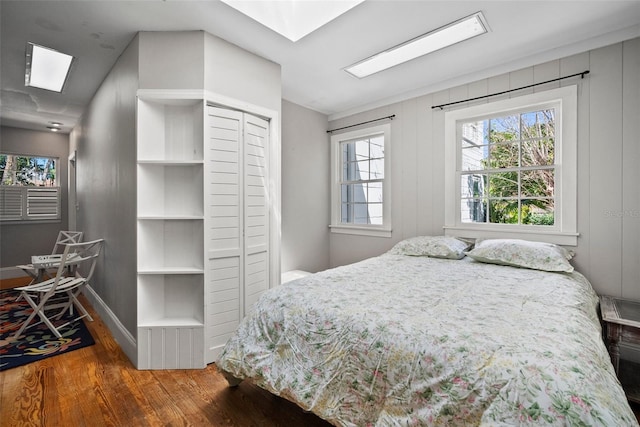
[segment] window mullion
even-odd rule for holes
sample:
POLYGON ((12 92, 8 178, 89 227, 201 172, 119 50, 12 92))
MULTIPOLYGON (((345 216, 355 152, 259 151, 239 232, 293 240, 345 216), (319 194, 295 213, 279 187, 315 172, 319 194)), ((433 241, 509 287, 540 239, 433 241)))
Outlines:
POLYGON ((380 183, 384 182, 384 179, 374 179, 370 180, 363 180, 345 181, 341 181, 340 183, 345 185, 350 184, 357 184, 376 183, 380 183))

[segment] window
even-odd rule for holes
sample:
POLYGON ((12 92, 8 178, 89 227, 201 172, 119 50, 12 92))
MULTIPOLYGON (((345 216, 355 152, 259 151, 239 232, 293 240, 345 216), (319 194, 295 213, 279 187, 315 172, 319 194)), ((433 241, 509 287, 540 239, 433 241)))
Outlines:
POLYGON ((446 233, 466 237, 519 237, 542 240, 562 244, 576 244, 576 165, 577 89, 572 86, 445 113, 447 154, 446 165, 446 233))
POLYGON ((9 221, 59 220, 61 216, 60 209, 60 190, 56 172, 56 167, 58 160, 54 158, 36 157, 8 154, 0 154, 0 221, 9 221))
POLYGON ((388 166, 389 162, 389 142, 390 124, 374 127, 331 136, 333 158, 332 167, 332 175, 334 179, 332 190, 332 232, 390 237, 390 203, 388 166))

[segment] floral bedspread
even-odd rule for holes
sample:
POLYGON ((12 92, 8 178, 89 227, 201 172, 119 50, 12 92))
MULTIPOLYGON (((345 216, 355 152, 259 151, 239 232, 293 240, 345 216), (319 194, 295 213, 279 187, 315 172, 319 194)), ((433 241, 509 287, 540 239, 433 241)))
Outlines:
POLYGON ((450 260, 387 254, 347 266, 336 268, 287 283, 265 293, 225 347, 217 363, 219 368, 240 379, 251 378, 256 384, 303 407, 335 425, 354 426, 442 425, 451 426, 574 425, 637 426, 604 346, 596 310, 597 297, 588 281, 578 273, 552 273, 479 263, 468 259, 450 260))

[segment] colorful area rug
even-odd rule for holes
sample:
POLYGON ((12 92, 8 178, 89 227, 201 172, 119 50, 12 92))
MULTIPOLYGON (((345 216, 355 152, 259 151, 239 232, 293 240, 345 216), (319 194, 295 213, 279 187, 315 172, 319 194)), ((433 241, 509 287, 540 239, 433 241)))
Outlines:
MULTIPOLYGON (((15 301, 20 292, 13 290, 1 290, 0 295, 0 371, 5 370, 92 345, 96 343, 82 320, 78 320, 62 328, 61 332, 62 338, 57 338, 44 323, 27 329, 17 341, 12 337, 33 310, 25 300, 15 301)), ((57 324, 62 324, 68 321, 63 318, 57 324)))

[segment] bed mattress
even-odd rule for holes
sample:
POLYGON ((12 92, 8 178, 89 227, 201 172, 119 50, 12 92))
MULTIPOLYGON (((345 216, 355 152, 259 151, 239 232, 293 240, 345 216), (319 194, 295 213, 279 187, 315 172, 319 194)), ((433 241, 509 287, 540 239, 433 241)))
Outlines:
POLYGON ((637 426, 602 340, 597 310, 598 298, 588 281, 579 273, 554 273, 481 263, 469 259, 453 260, 386 254, 357 263, 321 272, 271 289, 261 298, 226 345, 216 365, 238 379, 251 378, 258 386, 294 402, 333 424, 345 426, 444 425, 449 426, 576 425, 637 426))

